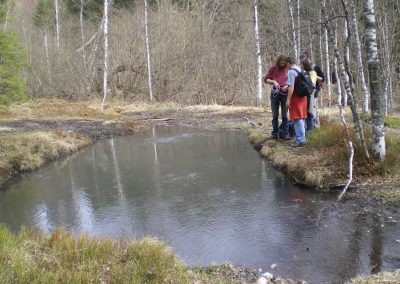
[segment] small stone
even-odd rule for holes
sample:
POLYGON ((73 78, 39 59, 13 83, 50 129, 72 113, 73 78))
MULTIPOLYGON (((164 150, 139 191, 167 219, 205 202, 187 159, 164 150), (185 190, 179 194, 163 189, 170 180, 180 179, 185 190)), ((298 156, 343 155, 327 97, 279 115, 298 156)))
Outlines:
POLYGON ((277 266, 277 264, 275 263, 271 265, 271 269, 275 269, 277 266))
POLYGON ((262 273, 262 269, 260 267, 258 270, 259 273, 262 273))
POLYGON ((272 274, 268 272, 265 273, 261 275, 263 276, 263 277, 269 280, 272 280, 274 278, 273 274, 272 274))
POLYGON ((262 276, 263 277, 258 278, 257 282, 255 283, 258 284, 269 284, 270 282, 269 280, 262 276))

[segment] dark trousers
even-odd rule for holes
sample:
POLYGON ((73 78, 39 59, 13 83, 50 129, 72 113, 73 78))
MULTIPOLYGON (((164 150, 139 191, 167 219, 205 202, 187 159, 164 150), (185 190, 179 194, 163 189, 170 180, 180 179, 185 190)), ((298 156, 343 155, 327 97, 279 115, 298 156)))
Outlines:
POLYGON ((283 137, 289 135, 288 117, 288 113, 286 104, 287 100, 287 95, 285 95, 278 93, 280 94, 271 94, 271 104, 273 120, 272 121, 273 130, 272 132, 272 136, 277 138, 280 133, 283 137), (282 122, 281 126, 279 128, 279 108, 281 108, 282 122))
MULTIPOLYGON (((312 130, 315 126, 315 119, 312 113, 309 112, 310 98, 310 96, 307 96, 307 110, 306 127, 307 131, 308 131, 312 130)), ((314 95, 313 93, 312 95, 314 95)))

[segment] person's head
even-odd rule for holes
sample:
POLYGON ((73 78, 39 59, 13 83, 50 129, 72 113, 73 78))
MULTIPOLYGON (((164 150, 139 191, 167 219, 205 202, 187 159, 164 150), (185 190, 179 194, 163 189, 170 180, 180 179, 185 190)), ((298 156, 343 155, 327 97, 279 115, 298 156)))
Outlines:
POLYGON ((303 52, 300 56, 300 60, 305 59, 307 59, 311 61, 311 53, 308 51, 303 51, 303 52))
POLYGON ((286 61, 287 57, 284 55, 279 55, 276 59, 275 65, 279 68, 285 68, 287 65, 287 59, 286 61))
POLYGON ((294 57, 290 56, 286 59, 288 66, 289 64, 289 67, 295 66, 296 64, 296 59, 294 57))
POLYGON ((308 72, 313 70, 312 67, 311 63, 309 59, 302 59, 300 63, 302 68, 303 69, 308 72))

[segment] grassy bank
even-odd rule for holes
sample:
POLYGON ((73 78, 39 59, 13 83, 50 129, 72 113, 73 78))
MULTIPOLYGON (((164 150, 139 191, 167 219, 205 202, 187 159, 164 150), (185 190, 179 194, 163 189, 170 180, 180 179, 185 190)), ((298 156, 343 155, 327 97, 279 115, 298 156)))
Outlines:
POLYGON ((197 274, 193 272, 186 266, 162 243, 150 238, 146 238, 141 241, 124 241, 116 242, 108 239, 96 240, 87 236, 77 237, 61 229, 55 230, 52 234, 47 236, 24 228, 18 235, 14 235, 4 227, 0 227, 0 283, 7 283, 192 283, 196 280, 207 280, 207 283, 227 283, 218 280, 209 282, 205 275, 197 274))
MULTIPOLYGON (((267 136, 265 129, 255 128, 249 129, 249 140, 260 152, 262 156, 272 161, 275 166, 288 174, 290 178, 296 182, 317 190, 326 191, 333 189, 341 189, 348 179, 348 167, 349 151, 346 141, 346 136, 342 125, 337 122, 324 121, 320 129, 316 129, 307 136, 307 144, 300 148, 291 148, 292 141, 272 140, 267 136)), ((387 152, 386 159, 383 163, 372 159, 366 159, 363 155, 357 141, 354 129, 350 128, 350 138, 355 146, 355 153, 353 165, 353 181, 352 186, 359 188, 358 192, 365 196, 367 191, 371 196, 389 206, 399 206, 400 202, 400 135, 394 131, 388 131, 386 136, 387 152)), ((368 136, 368 147, 371 147, 371 140, 368 136)), ((370 131, 366 129, 367 137, 370 131)))

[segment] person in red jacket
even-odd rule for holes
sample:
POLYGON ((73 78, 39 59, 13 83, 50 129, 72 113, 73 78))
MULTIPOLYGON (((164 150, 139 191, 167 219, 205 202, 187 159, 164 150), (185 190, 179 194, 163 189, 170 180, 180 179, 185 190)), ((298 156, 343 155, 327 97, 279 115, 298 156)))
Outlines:
POLYGON ((294 121, 295 134, 295 143, 290 146, 295 147, 301 147, 306 143, 306 139, 305 135, 306 131, 305 120, 307 117, 307 96, 300 96, 295 93, 294 87, 298 79, 298 72, 303 72, 296 64, 296 59, 293 57, 288 57, 287 60, 290 69, 289 69, 287 85, 288 85, 288 93, 287 106, 289 109, 290 119, 294 121))
POLYGON ((290 139, 289 135, 288 114, 286 105, 287 99, 287 95, 288 87, 286 83, 288 78, 288 74, 287 57, 284 55, 279 55, 276 60, 275 64, 269 70, 264 79, 265 83, 272 85, 271 90, 271 95, 270 97, 271 101, 272 117, 273 115, 272 123, 273 129, 271 135, 271 139, 278 139, 278 137, 288 140, 290 139), (281 108, 282 123, 280 128, 279 125, 279 108, 281 108))

